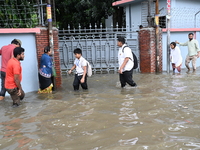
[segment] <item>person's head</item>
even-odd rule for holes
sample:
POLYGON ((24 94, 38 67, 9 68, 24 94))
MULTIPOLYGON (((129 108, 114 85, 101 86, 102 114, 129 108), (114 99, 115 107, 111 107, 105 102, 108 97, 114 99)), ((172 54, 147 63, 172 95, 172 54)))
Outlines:
POLYGON ((144 27, 141 25, 139 25, 139 29, 142 29, 144 27))
POLYGON ((190 41, 193 40, 194 33, 193 35, 193 33, 189 33, 188 36, 188 37, 190 41))
POLYGON ((24 48, 20 47, 16 47, 13 52, 14 57, 20 61, 21 59, 21 61, 24 60, 24 56, 25 58, 24 54, 24 50, 25 52, 24 48))
POLYGON ((17 47, 21 47, 22 43, 21 40, 17 39, 13 39, 11 42, 11 44, 13 44, 17 47))
POLYGON ((176 46, 176 43, 175 42, 171 42, 170 45, 170 46, 173 50, 176 46))
POLYGON ((125 38, 121 37, 118 37, 117 42, 118 40, 117 44, 120 48, 121 47, 125 44, 125 38))
POLYGON ((80 48, 76 48, 75 50, 74 48, 74 53, 75 57, 79 59, 82 55, 82 50, 80 48))
POLYGON ((51 55, 52 52, 50 47, 48 46, 47 45, 44 49, 44 53, 49 54, 47 55, 51 55))

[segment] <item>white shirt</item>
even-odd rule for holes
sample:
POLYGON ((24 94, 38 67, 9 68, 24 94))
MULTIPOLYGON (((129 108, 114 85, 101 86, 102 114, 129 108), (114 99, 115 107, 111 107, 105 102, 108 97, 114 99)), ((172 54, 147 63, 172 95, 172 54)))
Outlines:
POLYGON ((182 58, 180 49, 177 45, 174 49, 170 49, 171 51, 170 57, 171 59, 171 63, 173 63, 177 66, 176 67, 180 66, 181 63, 182 65, 182 58))
POLYGON ((133 68, 134 62, 133 61, 133 57, 131 49, 129 47, 125 47, 123 51, 122 53, 122 51, 123 47, 127 45, 125 43, 123 46, 119 48, 118 54, 118 58, 119 68, 120 68, 124 61, 126 57, 127 57, 131 58, 129 60, 123 69, 122 73, 123 72, 125 71, 129 71, 133 68))
POLYGON ((74 62, 74 63, 76 66, 76 74, 83 74, 84 72, 83 67, 86 66, 87 66, 87 62, 86 61, 84 57, 83 59, 82 55, 79 59, 76 58, 74 62))

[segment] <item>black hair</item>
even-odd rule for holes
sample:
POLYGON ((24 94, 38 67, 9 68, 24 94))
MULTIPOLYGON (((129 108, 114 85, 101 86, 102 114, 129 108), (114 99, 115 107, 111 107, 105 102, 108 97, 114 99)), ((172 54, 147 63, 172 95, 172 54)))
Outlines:
POLYGON ((16 47, 13 52, 14 57, 16 58, 18 54, 19 55, 20 55, 25 51, 24 48, 20 47, 16 47))
POLYGON ((139 28, 143 28, 143 25, 139 25, 139 28))
POLYGON ((123 44, 125 44, 125 38, 123 37, 118 37, 118 39, 117 40, 123 44))
POLYGON ((46 46, 44 49, 44 53, 47 53, 51 50, 49 46, 46 46))
POLYGON ((188 35, 195 35, 193 33, 189 33, 188 35))
POLYGON ((171 44, 174 45, 174 49, 176 47, 176 43, 175 42, 171 42, 170 44, 171 46, 171 44))
POLYGON ((21 44, 16 40, 18 39, 13 39, 11 42, 11 44, 13 44, 21 46, 21 44))
POLYGON ((76 48, 75 50, 74 48, 74 54, 81 54, 82 56, 82 50, 80 48, 76 48))

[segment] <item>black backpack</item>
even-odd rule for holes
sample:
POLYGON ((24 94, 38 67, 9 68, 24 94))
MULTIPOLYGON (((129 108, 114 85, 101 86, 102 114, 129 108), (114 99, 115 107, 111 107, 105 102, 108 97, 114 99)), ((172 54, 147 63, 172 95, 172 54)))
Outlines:
MULTIPOLYGON (((135 62, 134 63, 133 69, 137 69, 138 67, 138 61, 136 56, 132 50, 133 60, 131 60, 135 62)), ((129 46, 124 46, 122 50, 123 54, 124 52, 124 48, 129 46)), ((130 57, 130 59, 131 59, 131 58, 130 57)))

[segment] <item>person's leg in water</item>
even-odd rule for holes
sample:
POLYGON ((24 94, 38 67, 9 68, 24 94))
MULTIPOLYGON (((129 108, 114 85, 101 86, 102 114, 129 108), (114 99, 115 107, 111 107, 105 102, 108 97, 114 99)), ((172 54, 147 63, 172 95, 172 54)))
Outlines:
POLYGON ((79 86, 80 82, 79 77, 76 73, 75 75, 73 84, 74 90, 74 91, 78 91, 79 90, 79 86))
POLYGON ((196 64, 197 56, 192 56, 192 62, 193 72, 197 71, 196 70, 196 64))
POLYGON ((175 63, 172 63, 173 74, 174 72, 175 74, 175 70, 176 66, 175 68, 175 63))
POLYGON ((5 87, 5 79, 6 73, 2 71, 1 72, 1 87, 0 96, 0 100, 3 100, 5 97, 6 90, 5 87))
POLYGON ((121 86, 123 89, 126 85, 126 81, 124 75, 125 74, 119 74, 120 84, 121 82, 121 86))
MULTIPOLYGON (((87 74, 85 77, 84 83, 81 83, 81 85, 82 89, 87 90, 88 89, 87 82, 87 74)), ((82 77, 83 76, 80 76, 80 81, 82 77)))
POLYGON ((191 71, 190 70, 189 64, 191 60, 191 57, 189 56, 187 56, 185 60, 185 65, 188 70, 187 72, 191 71))
POLYGON ((131 86, 134 87, 138 86, 137 85, 133 80, 132 78, 133 70, 132 68, 130 71, 127 71, 123 72, 125 81, 127 83, 131 86))

